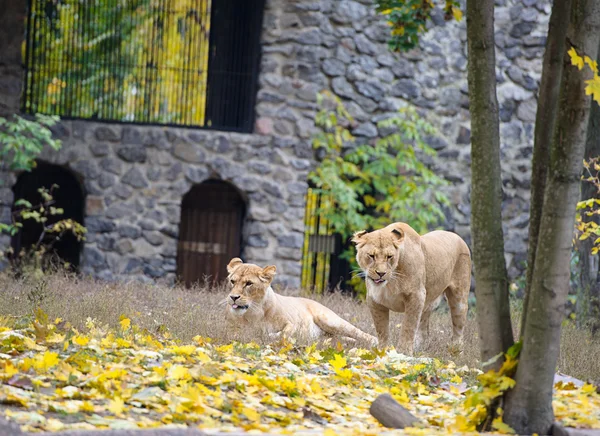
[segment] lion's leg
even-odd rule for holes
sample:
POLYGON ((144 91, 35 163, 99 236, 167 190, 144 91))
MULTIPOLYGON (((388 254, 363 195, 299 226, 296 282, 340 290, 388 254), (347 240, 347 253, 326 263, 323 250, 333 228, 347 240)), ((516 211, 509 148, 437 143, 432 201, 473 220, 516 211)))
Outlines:
POLYGON ((377 303, 368 297, 367 298, 367 304, 371 313, 372 318, 377 332, 378 338, 378 345, 381 349, 389 345, 389 310, 388 308, 377 303))
POLYGON ((405 313, 401 328, 400 339, 401 342, 400 349, 404 354, 411 355, 413 354, 414 347, 417 331, 419 327, 425 302, 425 289, 423 289, 417 293, 407 296, 405 302, 405 313))
POLYGON ((354 326, 333 312, 330 313, 314 316, 314 321, 321 330, 332 335, 358 340, 366 341, 373 346, 377 345, 377 339, 371 335, 364 332, 354 326))
POLYGON ((461 283, 461 286, 456 286, 452 285, 447 287, 445 291, 448 301, 448 306, 450 306, 450 314, 452 317, 452 346, 462 347, 463 335, 467 321, 467 312, 469 309, 469 284, 461 283))
POLYGON ((427 346, 429 338, 429 322, 431 314, 433 310, 429 308, 422 313, 416 342, 415 346, 419 348, 423 348, 427 346))

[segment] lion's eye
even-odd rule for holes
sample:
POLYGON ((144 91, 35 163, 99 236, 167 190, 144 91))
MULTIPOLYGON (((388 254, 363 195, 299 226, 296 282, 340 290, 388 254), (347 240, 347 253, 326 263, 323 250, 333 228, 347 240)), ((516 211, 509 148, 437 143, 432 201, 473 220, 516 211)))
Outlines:
POLYGON ((245 287, 253 286, 252 285, 253 283, 249 281, 245 283, 245 287))
POLYGON ((388 262, 390 260, 392 260, 393 256, 389 255, 387 257, 388 262))
POLYGON ((234 279, 230 280, 230 283, 233 285, 235 285, 235 281, 233 280, 234 279))
POLYGON ((375 259, 375 256, 372 254, 367 255, 373 260, 375 259))

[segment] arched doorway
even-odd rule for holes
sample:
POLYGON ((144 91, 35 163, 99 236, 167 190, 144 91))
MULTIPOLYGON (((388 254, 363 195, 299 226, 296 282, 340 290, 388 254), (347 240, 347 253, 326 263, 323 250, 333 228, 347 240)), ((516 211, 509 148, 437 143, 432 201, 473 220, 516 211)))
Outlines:
POLYGON ((213 283, 226 277, 226 267, 231 257, 240 257, 242 244, 242 228, 245 211, 245 202, 235 187, 228 183, 216 180, 209 180, 193 187, 184 197, 182 201, 177 256, 177 276, 187 287, 208 277, 213 283))
MULTIPOLYGON (((43 200, 38 190, 43 187, 50 190, 54 184, 58 186, 52 192, 54 202, 52 206, 63 209, 63 213, 59 215, 49 215, 46 225, 54 224, 62 219, 72 219, 84 225, 84 193, 78 180, 69 170, 52 164, 38 163, 37 167, 30 172, 25 172, 21 174, 13 188, 15 202, 20 199, 26 200, 35 206, 41 204, 43 200)), ((51 253, 55 254, 61 260, 70 264, 72 269, 77 271, 80 261, 80 255, 83 243, 76 238, 72 233, 65 233, 60 239, 52 244, 51 253)), ((22 221, 21 231, 12 238, 12 246, 15 253, 29 249, 37 243, 42 233, 43 228, 41 223, 30 219, 22 221)), ((19 210, 20 206, 13 205, 13 213, 19 210)))

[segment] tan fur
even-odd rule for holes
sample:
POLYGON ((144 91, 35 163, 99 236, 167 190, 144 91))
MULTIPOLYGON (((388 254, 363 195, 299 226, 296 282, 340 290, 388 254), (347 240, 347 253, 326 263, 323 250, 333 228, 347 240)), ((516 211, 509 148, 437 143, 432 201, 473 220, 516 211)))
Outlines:
POLYGON ((432 310, 436 308, 444 294, 448 301, 452 318, 453 330, 452 343, 460 347, 467 314, 471 272, 471 259, 468 247, 462 238, 454 233, 445 231, 434 231, 421 236, 407 224, 399 222, 369 233, 363 231, 355 233, 352 240, 357 246, 357 262, 365 274, 367 293, 367 301, 377 332, 380 346, 386 345, 389 340, 389 311, 404 312, 400 338, 401 343, 399 348, 406 354, 412 355, 416 343, 428 337, 429 331, 429 318, 432 310))
POLYGON ((253 264, 243 263, 241 259, 234 257, 227 266, 231 290, 227 299, 227 311, 228 319, 236 325, 263 326, 272 337, 286 336, 307 340, 313 342, 330 335, 362 340, 374 346, 378 343, 376 338, 363 332, 344 320, 328 308, 312 300, 303 298, 285 296, 275 293, 271 287, 271 283, 276 272, 276 266, 269 266, 262 268, 253 264))

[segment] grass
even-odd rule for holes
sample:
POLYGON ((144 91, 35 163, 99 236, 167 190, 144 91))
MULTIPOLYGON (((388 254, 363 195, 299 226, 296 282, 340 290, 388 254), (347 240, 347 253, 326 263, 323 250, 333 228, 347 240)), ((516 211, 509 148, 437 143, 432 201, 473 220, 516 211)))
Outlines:
MULTIPOLYGON (((219 304, 228 293, 224 287, 199 286, 189 289, 158 284, 122 283, 107 283, 61 274, 47 275, 41 278, 28 278, 16 280, 6 274, 0 274, 0 316, 21 316, 32 314, 38 305, 53 319, 59 317, 71 323, 77 328, 83 328, 88 317, 112 326, 118 325, 120 316, 124 314, 140 326, 154 332, 168 331, 172 336, 185 342, 197 335, 211 338, 217 342, 224 343, 234 340, 266 342, 265 338, 253 336, 256 332, 235 333, 225 320, 223 306, 219 304)), ((600 338, 585 330, 579 330, 569 323, 563 327, 558 371, 587 381, 600 382, 600 338)), ((450 317, 444 304, 431 316, 430 341, 418 354, 453 361, 460 366, 479 367, 477 324, 474 314, 471 309, 465 332, 464 352, 459 356, 451 355, 447 348, 451 333, 450 317)), ((310 296, 327 306, 365 332, 376 335, 367 306, 351 298, 335 293, 322 296, 316 295, 310 296)), ((391 313, 392 340, 398 344, 402 314, 391 313)), ((513 312, 515 321, 519 316, 518 304, 514 304, 513 312)), ((290 291, 281 292, 290 295, 300 295, 290 291)))

